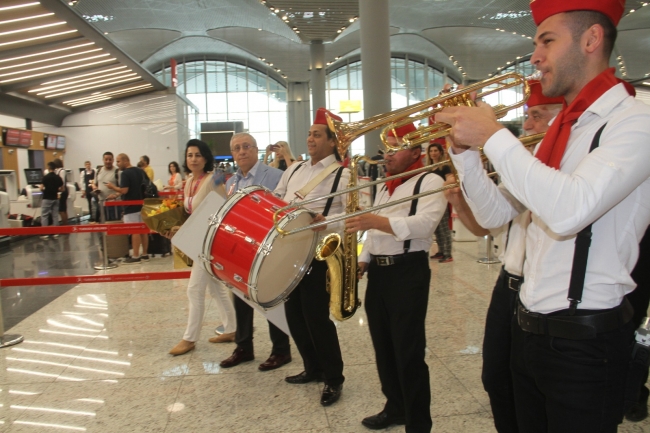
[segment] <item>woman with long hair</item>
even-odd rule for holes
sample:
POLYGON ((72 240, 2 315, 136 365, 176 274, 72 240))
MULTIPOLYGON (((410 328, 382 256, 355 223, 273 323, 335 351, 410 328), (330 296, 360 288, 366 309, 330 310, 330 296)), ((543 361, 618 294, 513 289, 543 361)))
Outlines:
POLYGON ((166 190, 180 191, 182 188, 182 183, 183 181, 181 171, 178 163, 174 161, 169 164, 168 169, 170 176, 168 183, 164 188, 166 190))
MULTIPOLYGON (((205 305, 205 293, 207 288, 216 303, 219 314, 223 322, 224 333, 216 337, 211 337, 209 341, 215 343, 231 342, 235 340, 236 320, 233 303, 228 289, 223 285, 215 280, 199 262, 195 261, 192 268, 187 290, 189 302, 189 314, 187 327, 182 339, 169 353, 176 356, 189 352, 195 348, 195 343, 198 339, 203 321, 205 305)), ((225 178, 222 171, 214 170, 214 161, 211 151, 206 143, 196 139, 191 139, 186 146, 184 167, 192 176, 187 180, 184 191, 184 207, 189 214, 198 207, 204 198, 213 190, 225 197, 225 178)), ((180 227, 174 227, 168 235, 170 239, 180 227)))
POLYGON ((289 146, 287 142, 283 141, 278 141, 276 144, 267 146, 266 152, 263 163, 272 167, 277 168, 284 171, 296 161, 289 146), (269 163, 269 158, 272 152, 274 152, 273 160, 269 163))
MULTIPOLYGON (((445 212, 434 233, 438 247, 438 252, 429 258, 436 259, 441 263, 447 263, 453 261, 452 252, 452 237, 451 230, 449 226, 449 222, 450 210, 448 205, 445 212)), ((445 151, 442 144, 435 141, 428 145, 426 156, 426 165, 437 163, 445 160, 445 151)), ((431 171, 446 180, 447 175, 453 174, 448 164, 431 171)))

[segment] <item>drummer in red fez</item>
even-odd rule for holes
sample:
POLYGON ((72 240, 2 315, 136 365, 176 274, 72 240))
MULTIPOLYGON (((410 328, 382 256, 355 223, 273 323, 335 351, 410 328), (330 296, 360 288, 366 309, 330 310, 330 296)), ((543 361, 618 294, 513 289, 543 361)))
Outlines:
POLYGON ((462 191, 481 226, 492 229, 506 223, 526 208, 533 214, 526 231, 526 254, 523 269, 524 282, 519 291, 519 302, 512 328, 511 364, 518 425, 521 432, 616 432, 624 412, 624 392, 634 339, 633 309, 624 296, 636 288, 630 273, 637 261, 640 241, 650 220, 650 107, 634 99, 634 88, 616 77, 609 61, 616 37, 616 27, 624 13, 625 0, 534 0, 530 4, 537 30, 531 63, 542 73, 541 84, 544 96, 564 98, 563 106, 533 157, 496 119, 489 106, 444 108, 434 119, 451 125, 454 144, 449 152, 463 185, 462 191), (503 179, 499 189, 482 172, 478 149, 480 146, 503 179))
MULTIPOLYGON (((324 381, 325 385, 320 400, 321 405, 328 406, 336 402, 340 397, 344 380, 342 356, 335 326, 329 317, 329 295, 326 289, 327 264, 314 259, 310 264, 311 268, 291 294, 285 304, 286 317, 291 334, 302 357, 304 365, 304 371, 297 375, 286 377, 287 382, 293 384, 303 384, 315 381, 324 381)), ((326 113, 336 120, 342 119, 323 108, 319 108, 310 130, 307 141, 309 160, 291 165, 284 173, 274 193, 288 202, 306 200, 323 196, 347 187, 350 174, 349 170, 341 166, 337 157, 337 141, 327 124, 326 113), (313 179, 323 179, 315 185, 313 179)), ((347 199, 344 194, 331 199, 314 202, 305 207, 318 215, 313 221, 318 221, 344 214, 347 199)), ((331 224, 322 229, 326 233, 335 232, 343 224, 331 224)))

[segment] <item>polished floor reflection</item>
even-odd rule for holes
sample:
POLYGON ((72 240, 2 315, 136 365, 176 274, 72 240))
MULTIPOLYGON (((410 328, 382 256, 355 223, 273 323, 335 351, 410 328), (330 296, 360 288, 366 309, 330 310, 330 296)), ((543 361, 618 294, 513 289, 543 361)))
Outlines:
MULTIPOLYGON (((292 347, 294 361, 278 370, 261 373, 256 368, 270 353, 267 325, 261 316, 256 316, 256 360, 227 370, 219 368, 219 362, 231 354, 235 344, 212 344, 207 341, 220 321, 215 305, 209 297, 203 331, 195 351, 175 358, 166 353, 182 338, 187 315, 186 280, 80 285, 72 288, 7 331, 25 335, 25 343, 0 350, 0 431, 13 432, 83 431, 100 432, 367 432, 359 420, 381 410, 383 403, 364 311, 360 309, 353 319, 338 325, 344 361, 346 380, 341 401, 325 409, 318 403, 322 384, 292 385, 285 383, 284 377, 302 371, 299 353, 292 347)), ((445 264, 431 261, 432 279, 427 322, 427 362, 431 372, 433 432, 494 432, 488 400, 480 382, 481 352, 484 317, 499 265, 477 265, 477 243, 455 243, 454 262, 445 264)), ((168 271, 172 268, 171 258, 157 258, 141 265, 124 265, 112 272, 168 271)), ((37 268, 52 272, 60 268, 54 261, 66 261, 62 251, 54 251, 50 258, 36 264, 37 268)), ((650 421, 637 424, 626 423, 618 430, 622 432, 650 431, 650 421)), ((387 431, 402 432, 404 427, 394 427, 387 431)), ((87 250, 85 260, 94 261, 87 250)))

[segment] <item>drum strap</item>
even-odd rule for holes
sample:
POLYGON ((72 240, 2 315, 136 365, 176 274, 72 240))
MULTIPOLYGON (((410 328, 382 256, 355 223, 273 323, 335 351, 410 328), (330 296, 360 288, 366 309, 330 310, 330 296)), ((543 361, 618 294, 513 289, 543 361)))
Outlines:
MULTIPOLYGON (((336 192, 338 188, 338 186, 342 173, 344 167, 340 166, 335 177, 330 194, 336 192)), ((325 218, 328 214, 330 209, 333 202, 334 197, 330 197, 327 202, 324 210, 322 214, 325 218)))
MULTIPOLYGON (((293 194, 302 200, 319 184, 328 176, 338 168, 341 167, 340 163, 337 161, 328 166, 323 170, 315 177, 310 180, 303 188, 293 194)), ((336 182, 334 186, 336 188, 336 182)), ((333 193, 336 189, 332 191, 333 193)))

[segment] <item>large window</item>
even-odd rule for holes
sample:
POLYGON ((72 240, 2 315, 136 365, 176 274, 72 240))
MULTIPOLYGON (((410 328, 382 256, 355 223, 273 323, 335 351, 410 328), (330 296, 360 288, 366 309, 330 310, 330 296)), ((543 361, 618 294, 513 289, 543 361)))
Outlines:
MULTIPOLYGON (((391 106, 393 110, 417 103, 437 95, 445 84, 446 78, 444 74, 428 65, 425 60, 424 64, 406 58, 391 58, 391 106)), ((331 72, 327 77, 327 103, 331 110, 338 112, 342 101, 354 100, 363 101, 361 67, 361 61, 356 62, 347 64, 331 72)), ((352 154, 365 154, 365 148, 363 135, 352 143, 352 154)), ((344 122, 356 121, 364 119, 364 114, 363 110, 356 113, 346 113, 340 114, 344 122)))
MULTIPOLYGON (((257 139, 261 154, 267 144, 288 139, 287 114, 287 92, 284 86, 266 74, 246 66, 231 62, 210 60, 205 60, 179 63, 177 68, 178 90, 182 93, 199 108, 198 122, 243 121, 245 129, 257 139)), ((171 81, 169 67, 155 74, 161 82, 169 86, 171 81)))

